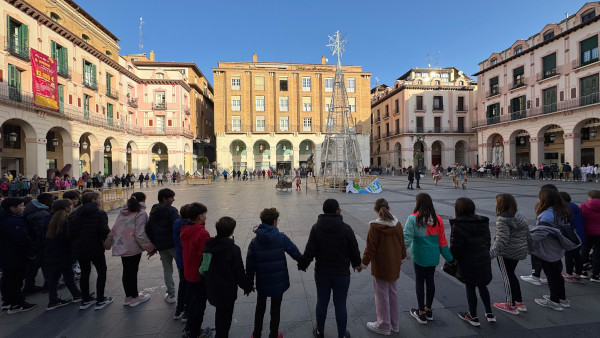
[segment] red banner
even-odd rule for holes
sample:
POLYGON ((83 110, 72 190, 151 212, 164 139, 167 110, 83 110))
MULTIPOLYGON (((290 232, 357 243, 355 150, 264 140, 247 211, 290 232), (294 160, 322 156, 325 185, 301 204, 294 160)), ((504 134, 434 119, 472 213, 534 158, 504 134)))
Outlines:
POLYGON ((30 52, 32 71, 32 83, 34 99, 34 104, 39 107, 59 110, 58 103, 57 65, 56 60, 32 48, 31 47, 30 52))

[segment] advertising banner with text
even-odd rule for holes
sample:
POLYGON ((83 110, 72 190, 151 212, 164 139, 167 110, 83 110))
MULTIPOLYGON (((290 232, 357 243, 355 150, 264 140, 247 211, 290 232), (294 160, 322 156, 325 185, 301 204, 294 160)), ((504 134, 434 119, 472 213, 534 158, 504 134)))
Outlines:
POLYGON ((30 50, 30 54, 32 70, 32 85, 35 105, 44 108, 59 110, 58 102, 57 66, 56 60, 32 48, 30 50))

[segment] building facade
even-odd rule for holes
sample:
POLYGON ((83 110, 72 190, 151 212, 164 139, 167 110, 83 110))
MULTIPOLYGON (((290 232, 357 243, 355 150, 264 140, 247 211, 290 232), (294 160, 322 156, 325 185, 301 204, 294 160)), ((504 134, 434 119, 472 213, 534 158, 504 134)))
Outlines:
POLYGON ((372 90, 371 165, 384 168, 406 168, 410 166, 424 168, 440 165, 445 168, 454 164, 471 165, 477 162, 476 155, 477 149, 471 124, 474 112, 477 85, 459 69, 451 68, 414 68, 398 78, 393 86, 380 85, 372 90))
POLYGON ((24 173, 28 178, 34 175, 45 176, 50 169, 79 178, 83 172, 117 175, 128 173, 177 171, 182 173, 193 170, 193 121, 190 115, 190 103, 194 98, 187 74, 167 71, 159 67, 151 68, 139 67, 119 55, 119 39, 71 0, 35 0, 30 3, 18 0, 7 0, 0 4, 5 22, 0 33, 5 46, 0 54, 0 94, 1 172, 24 173), (41 108, 34 104, 32 64, 30 57, 30 48, 54 58, 57 64, 58 110, 41 108))
MULTIPOLYGON (((258 62, 255 53, 252 62, 219 62, 218 67, 213 69, 215 93, 215 131, 217 139, 217 161, 221 169, 232 170, 282 168, 290 169, 306 166, 307 159, 313 154, 318 170, 320 165, 321 147, 325 137, 326 121, 330 105, 336 65, 326 65, 326 59, 322 56, 320 64, 312 64, 269 62, 258 62)), ((370 73, 363 72, 361 66, 343 66, 350 109, 356 126, 363 164, 368 166, 369 142, 369 91, 370 73)))
POLYGON ((599 80, 600 64, 598 54, 598 35, 600 31, 600 2, 589 2, 575 14, 558 23, 548 24, 538 33, 525 40, 518 40, 507 49, 498 53, 492 53, 489 58, 479 63, 480 71, 475 74, 478 78, 478 115, 473 127, 477 130, 479 159, 481 163, 508 164, 530 163, 535 165, 568 162, 572 165, 595 164, 600 160, 600 139, 596 136, 600 129, 599 80))

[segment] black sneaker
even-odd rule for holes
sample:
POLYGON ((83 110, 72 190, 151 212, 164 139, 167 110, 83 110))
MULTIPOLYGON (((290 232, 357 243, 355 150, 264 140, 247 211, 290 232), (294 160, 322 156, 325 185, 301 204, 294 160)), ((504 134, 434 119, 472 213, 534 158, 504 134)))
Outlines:
POLYGON ((480 325, 479 319, 477 317, 473 317, 467 312, 460 312, 458 315, 459 317, 474 326, 479 327, 480 325))
POLYGON ((176 311, 173 318, 175 319, 173 320, 177 320, 182 318, 184 314, 184 311, 179 309, 176 309, 176 311))
POLYGON ((317 338, 324 338, 324 334, 323 332, 319 332, 316 325, 313 328, 313 336, 317 338))
POLYGON ((9 308, 7 312, 7 314, 14 314, 31 310, 37 307, 37 304, 31 304, 26 302, 22 302, 24 303, 20 305, 14 305, 9 308))
POLYGON ((427 324, 427 320, 426 315, 425 313, 421 314, 419 314, 419 310, 412 308, 410 311, 411 316, 415 318, 420 324, 427 324))
POLYGON ((10 309, 11 305, 10 305, 7 303, 2 303, 2 307, 1 309, 2 311, 6 311, 10 309))
POLYGON ((495 322, 497 321, 495 315, 491 313, 486 313, 486 315, 485 315, 488 322, 495 322))
POLYGON ((344 338, 351 338, 351 337, 350 333, 347 329, 344 336, 344 338))
POLYGON ((113 297, 104 297, 104 299, 97 301, 95 306, 95 310, 99 310, 102 309, 108 305, 113 302, 113 297))
POLYGON ((48 305, 46 310, 48 311, 53 310, 57 308, 71 304, 71 301, 60 299, 62 298, 58 298, 57 301, 48 304, 48 305))
POLYGON ((424 313, 426 314, 426 319, 429 321, 433 321, 433 317, 432 310, 428 310, 424 313))

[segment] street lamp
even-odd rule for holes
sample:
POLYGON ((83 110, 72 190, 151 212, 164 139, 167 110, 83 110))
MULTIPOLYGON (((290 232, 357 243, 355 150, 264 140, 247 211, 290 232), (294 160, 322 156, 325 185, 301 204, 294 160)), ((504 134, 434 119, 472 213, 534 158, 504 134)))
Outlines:
POLYGON ((551 133, 549 137, 550 141, 553 142, 554 142, 556 137, 555 134, 556 133, 551 133))
POLYGON ((163 154, 162 153, 162 152, 161 148, 158 148, 157 153, 159 155, 163 154))
POLYGON ((519 141, 520 144, 523 145, 525 144, 525 137, 521 137, 519 141))
POLYGON ((88 146, 88 143, 85 141, 81 143, 82 148, 84 151, 87 150, 88 146))
POLYGON ((590 130, 589 135, 593 138, 595 138, 597 136, 597 132, 594 128, 593 130, 590 130))
POLYGON ((496 141, 495 145, 498 147, 500 144, 500 142, 498 141, 496 141))
POLYGON ((309 146, 307 142, 305 150, 306 148, 307 152, 309 150, 309 146))
POLYGON ((131 154, 132 150, 130 146, 128 146, 126 152, 128 153, 126 154, 131 154))
POLYGON ((53 146, 56 147, 57 147, 59 143, 58 139, 54 138, 53 137, 52 142, 53 146))
POLYGON ((14 132, 12 132, 8 134, 9 141, 12 143, 16 142, 17 141, 17 137, 18 135, 14 132))
POLYGON ((107 143, 105 146, 105 152, 109 153, 110 151, 111 153, 111 145, 107 143))

